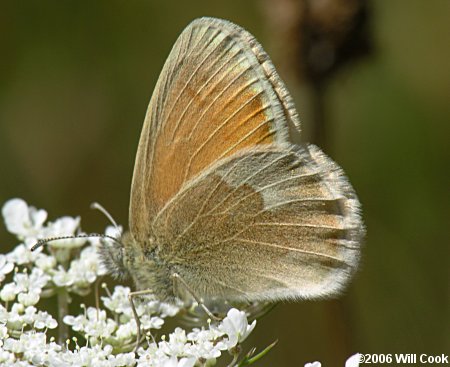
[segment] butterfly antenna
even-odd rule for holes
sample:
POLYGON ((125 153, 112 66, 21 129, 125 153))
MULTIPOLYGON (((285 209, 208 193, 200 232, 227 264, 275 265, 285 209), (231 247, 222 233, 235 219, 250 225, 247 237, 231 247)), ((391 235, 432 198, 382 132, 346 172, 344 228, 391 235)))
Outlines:
POLYGON ((119 240, 116 238, 112 236, 104 234, 98 234, 95 233, 91 234, 83 234, 68 236, 64 236, 54 237, 43 239, 39 239, 36 244, 32 246, 30 250, 33 251, 42 246, 51 242, 68 239, 89 238, 107 238, 112 240, 120 244, 121 244, 119 240))
POLYGON ((100 204, 96 202, 93 202, 90 206, 91 209, 95 209, 98 210, 104 214, 109 220, 113 225, 118 232, 121 232, 116 222, 110 213, 100 204))

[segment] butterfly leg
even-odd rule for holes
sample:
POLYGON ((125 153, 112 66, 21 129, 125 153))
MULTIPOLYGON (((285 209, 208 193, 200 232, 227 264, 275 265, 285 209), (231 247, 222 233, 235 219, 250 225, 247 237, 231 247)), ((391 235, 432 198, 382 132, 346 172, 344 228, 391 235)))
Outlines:
POLYGON ((177 273, 174 273, 171 275, 174 283, 174 289, 177 289, 178 283, 183 285, 184 287, 195 300, 203 309, 208 316, 209 317, 213 320, 217 321, 221 321, 222 319, 221 318, 214 315, 206 306, 203 302, 195 293, 189 286, 183 278, 177 273))
POLYGON ((138 291, 130 292, 128 295, 128 299, 129 299, 132 310, 137 326, 137 336, 136 343, 134 351, 136 353, 141 342, 141 324, 139 316, 137 312, 135 304, 133 299, 137 297, 153 293, 151 290, 141 290, 143 291, 138 291))

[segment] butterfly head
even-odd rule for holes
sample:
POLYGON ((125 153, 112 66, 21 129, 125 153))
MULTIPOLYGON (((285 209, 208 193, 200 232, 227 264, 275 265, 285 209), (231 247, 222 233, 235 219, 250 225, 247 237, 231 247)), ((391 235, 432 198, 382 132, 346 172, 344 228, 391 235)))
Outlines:
POLYGON ((131 251, 127 250, 133 247, 132 245, 134 242, 130 233, 126 231, 123 235, 115 241, 112 241, 106 238, 101 240, 98 250, 98 253, 102 263, 107 269, 109 274, 117 279, 124 280, 130 278, 130 271, 131 267, 129 255, 131 251))

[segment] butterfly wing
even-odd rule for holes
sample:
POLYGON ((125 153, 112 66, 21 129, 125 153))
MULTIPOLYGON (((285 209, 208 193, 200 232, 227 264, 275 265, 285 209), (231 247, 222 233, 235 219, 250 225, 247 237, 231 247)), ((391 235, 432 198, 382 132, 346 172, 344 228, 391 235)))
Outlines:
POLYGON ((360 242, 364 231, 359 212, 359 203, 352 188, 339 167, 314 146, 310 145, 306 147, 292 146, 288 149, 265 147, 243 151, 221 161, 185 186, 159 214, 153 224, 158 243, 166 244, 161 249, 161 256, 168 258, 174 253, 183 261, 172 263, 172 270, 180 274, 189 284, 197 295, 204 297, 219 297, 227 299, 269 300, 318 297, 338 292, 356 268, 360 251, 360 242))
POLYGON ((178 272, 198 296, 254 300, 315 297, 338 291, 356 267, 359 255, 359 244, 364 231, 359 214, 359 203, 342 170, 314 146, 294 146, 288 142, 288 126, 299 128, 299 122, 291 99, 268 57, 254 38, 242 28, 223 20, 203 18, 192 22, 179 37, 162 71, 149 106, 139 144, 131 192, 130 213, 130 230, 135 240, 145 249, 150 237, 157 245, 158 256, 172 272, 178 272))
POLYGON ((130 212, 130 230, 136 240, 144 244, 149 238, 151 231, 150 225, 159 211, 179 192, 183 185, 203 171, 214 162, 232 155, 242 149, 262 145, 283 145, 287 140, 289 124, 299 129, 299 123, 292 100, 264 50, 249 33, 228 21, 209 18, 202 18, 192 22, 182 33, 176 42, 164 66, 149 105, 139 143, 131 189, 130 212))

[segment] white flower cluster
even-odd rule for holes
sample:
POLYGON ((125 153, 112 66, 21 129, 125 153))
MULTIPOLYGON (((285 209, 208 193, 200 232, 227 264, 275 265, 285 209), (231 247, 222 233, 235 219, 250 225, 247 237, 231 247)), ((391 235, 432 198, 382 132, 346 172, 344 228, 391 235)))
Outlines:
POLYGON ((89 291, 91 286, 99 276, 106 274, 106 270, 100 263, 94 246, 86 246, 74 260, 73 257, 87 241, 83 238, 53 241, 49 244, 50 254, 46 254, 42 247, 32 252, 30 249, 39 239, 43 239, 69 235, 73 235, 79 230, 80 218, 64 217, 46 224, 47 214, 45 210, 29 207, 26 202, 20 199, 11 199, 4 204, 2 211, 6 227, 9 232, 16 235, 19 240, 24 241, 5 256, 5 264, 2 268, 6 267, 10 272, 14 265, 23 267, 24 274, 15 274, 14 281, 3 286, 0 297, 4 301, 13 301, 17 295, 27 292, 33 295, 32 299, 37 303, 42 292, 49 296, 59 287, 66 287, 69 291, 82 295, 89 291), (31 274, 25 273, 31 269, 31 274))
MULTIPOLYGON (((129 287, 116 286, 113 293, 108 296, 101 298, 106 309, 98 309, 94 307, 86 307, 82 305, 84 312, 77 316, 66 315, 63 321, 75 331, 82 335, 88 340, 90 345, 108 344, 114 347, 117 351, 129 350, 133 348, 137 335, 137 327, 128 298, 130 291, 129 287)), ((141 328, 146 331, 154 329, 160 329, 164 323, 164 318, 168 316, 173 316, 180 310, 174 306, 153 300, 146 300, 146 302, 141 302, 137 307, 137 311, 141 324, 141 328)))
POLYGON ((197 328, 188 333, 184 330, 180 328, 176 328, 174 332, 170 334, 167 340, 163 337, 159 343, 151 343, 147 349, 142 349, 138 351, 139 357, 138 366, 147 366, 151 367, 164 366, 174 366, 191 367, 199 365, 195 363, 201 362, 205 365, 211 365, 215 364, 216 359, 221 356, 222 352, 227 350, 232 351, 238 344, 245 340, 255 327, 256 323, 255 321, 249 326, 247 320, 245 313, 236 309, 231 309, 221 323, 217 326, 209 325, 208 329, 203 328, 199 329, 197 328))

